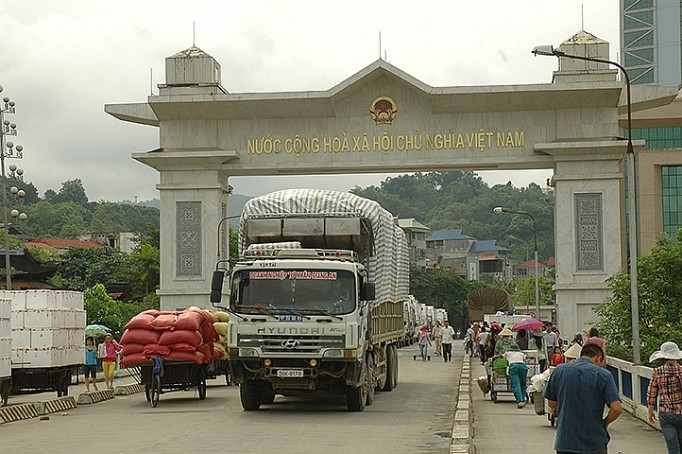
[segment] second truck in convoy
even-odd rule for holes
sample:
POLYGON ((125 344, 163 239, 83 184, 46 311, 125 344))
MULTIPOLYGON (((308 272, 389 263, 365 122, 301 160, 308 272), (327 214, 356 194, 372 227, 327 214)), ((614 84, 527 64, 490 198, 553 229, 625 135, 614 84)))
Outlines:
POLYGON ((373 402, 375 389, 391 391, 398 382, 398 345, 405 337, 403 309, 408 299, 409 278, 408 249, 404 233, 395 223, 392 215, 375 202, 351 194, 321 190, 300 189, 280 191, 252 199, 246 205, 241 217, 239 231, 239 260, 228 272, 219 266, 212 283, 211 301, 215 304, 221 300, 224 277, 229 275, 229 301, 226 305, 231 314, 227 336, 228 352, 233 381, 239 384, 241 402, 244 410, 256 410, 263 404, 273 403, 276 395, 307 395, 332 394, 345 395, 349 411, 361 411, 373 402))

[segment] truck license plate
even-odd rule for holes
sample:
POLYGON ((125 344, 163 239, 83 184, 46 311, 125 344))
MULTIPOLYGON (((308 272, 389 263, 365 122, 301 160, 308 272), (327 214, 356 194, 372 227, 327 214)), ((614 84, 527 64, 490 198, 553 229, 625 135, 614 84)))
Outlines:
POLYGON ((302 378, 304 375, 304 371, 301 369, 281 369, 277 370, 277 376, 280 378, 302 378))

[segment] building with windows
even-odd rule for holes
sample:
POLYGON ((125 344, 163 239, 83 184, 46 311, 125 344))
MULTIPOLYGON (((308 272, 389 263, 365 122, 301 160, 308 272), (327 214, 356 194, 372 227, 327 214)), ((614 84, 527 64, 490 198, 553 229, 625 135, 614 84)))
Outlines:
MULTIPOLYGON (((677 230, 682 227, 682 98, 679 94, 674 102, 664 107, 654 108, 633 113, 633 139, 645 139, 645 148, 637 156, 636 166, 639 248, 641 254, 646 254, 655 244, 657 236, 664 233, 673 239, 677 230)), ((624 0, 621 4, 621 41, 622 63, 627 70, 632 84, 647 84, 679 87, 682 80, 682 0, 624 0)), ((620 126, 627 132, 627 120, 624 114, 619 119, 620 126)))
POLYGON ((506 255, 512 251, 497 244, 496 240, 477 240, 463 233, 462 229, 448 229, 435 231, 426 239, 427 269, 436 270, 450 270, 458 272, 462 277, 468 280, 484 280, 490 282, 497 280, 508 282, 511 278, 511 269, 506 255))
POLYGON ((622 0, 621 5, 621 41, 622 63, 627 70, 633 84, 653 84, 667 86, 677 86, 682 80, 682 2, 678 0, 622 0))
POLYGON ((431 234, 431 229, 412 218, 407 219, 398 219, 398 225, 406 234, 409 251, 409 262, 411 267, 413 266, 421 270, 426 270, 426 238, 431 234))

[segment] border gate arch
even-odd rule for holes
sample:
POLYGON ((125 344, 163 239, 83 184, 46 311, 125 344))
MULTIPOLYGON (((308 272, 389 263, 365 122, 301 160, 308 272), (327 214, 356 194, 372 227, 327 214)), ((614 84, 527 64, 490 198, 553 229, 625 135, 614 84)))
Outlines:
MULTIPOLYGON (((616 80, 616 71, 599 64, 584 62, 584 69, 563 65, 550 84, 452 87, 432 87, 380 59, 327 91, 285 93, 231 94, 220 85, 220 64, 195 46, 166 59, 166 84, 159 85, 159 94, 142 103, 105 105, 106 112, 122 120, 159 127, 160 147, 149 152, 132 154, 133 158, 158 170, 161 205, 161 309, 208 307, 211 274, 216 254, 226 258, 228 241, 218 241, 217 225, 227 214, 230 176, 413 172, 417 171, 553 169, 552 185, 555 189, 555 230, 557 316, 565 332, 575 332, 595 317, 591 309, 608 295, 605 279, 625 265, 624 183, 623 164, 627 141, 620 140, 619 107, 624 105, 622 84, 616 80)), ((562 50, 608 56, 608 44, 584 32, 578 33, 583 47, 562 50)), ((651 88, 638 101, 648 106, 670 102, 676 93, 651 88)), ((634 144, 641 149, 643 140, 634 144)))

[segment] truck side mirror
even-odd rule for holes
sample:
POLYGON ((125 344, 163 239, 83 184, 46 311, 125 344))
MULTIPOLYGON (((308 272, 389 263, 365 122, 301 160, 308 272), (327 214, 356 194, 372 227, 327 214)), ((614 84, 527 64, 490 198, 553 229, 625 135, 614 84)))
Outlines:
POLYGON ((373 283, 363 283, 361 288, 360 297, 361 300, 366 301, 374 300, 375 298, 375 284, 373 283))
POLYGON ((218 303, 221 301, 222 295, 223 282, 225 273, 223 270, 215 270, 212 276, 210 298, 210 303, 218 303))

